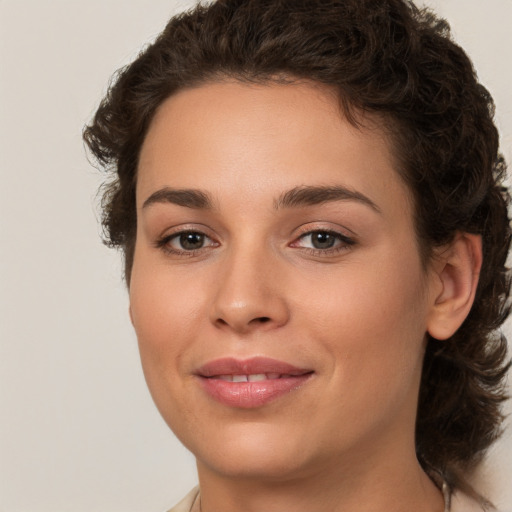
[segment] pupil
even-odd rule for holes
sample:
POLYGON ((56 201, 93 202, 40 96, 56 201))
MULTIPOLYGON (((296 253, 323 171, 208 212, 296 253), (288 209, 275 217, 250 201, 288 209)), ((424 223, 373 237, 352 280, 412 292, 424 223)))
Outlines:
POLYGON ((181 235, 180 236, 180 243, 183 249, 188 250, 200 249, 204 243, 204 235, 197 233, 186 233, 181 235))
POLYGON ((324 232, 317 232, 312 235, 312 245, 317 249, 325 249, 332 248, 335 242, 335 237, 328 233, 324 232))

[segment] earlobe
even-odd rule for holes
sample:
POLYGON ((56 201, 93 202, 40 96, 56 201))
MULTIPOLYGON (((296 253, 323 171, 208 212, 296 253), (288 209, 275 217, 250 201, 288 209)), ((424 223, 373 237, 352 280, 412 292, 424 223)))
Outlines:
POLYGON ((446 339, 453 335, 462 324, 469 313, 473 303, 477 287, 482 260, 482 249, 481 236, 467 233, 459 233, 451 243, 436 256, 436 278, 440 284, 438 291, 433 299, 427 327, 428 333, 434 338, 442 340, 446 339))

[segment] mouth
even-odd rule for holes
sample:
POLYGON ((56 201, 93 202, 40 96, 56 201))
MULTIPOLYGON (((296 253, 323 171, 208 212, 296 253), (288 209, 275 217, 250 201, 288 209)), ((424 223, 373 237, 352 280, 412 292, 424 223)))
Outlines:
POLYGON ((258 382, 268 380, 274 380, 282 378, 290 378, 294 376, 289 374, 269 373, 259 373, 257 374, 250 374, 222 375, 209 377, 209 378, 222 380, 228 382, 258 382))
POLYGON ((204 390, 211 399, 230 407, 248 409, 261 407, 304 386, 314 373, 312 369, 300 368, 278 360, 268 358, 258 357, 245 360, 240 360, 229 358, 214 360, 199 368, 196 374, 204 390))

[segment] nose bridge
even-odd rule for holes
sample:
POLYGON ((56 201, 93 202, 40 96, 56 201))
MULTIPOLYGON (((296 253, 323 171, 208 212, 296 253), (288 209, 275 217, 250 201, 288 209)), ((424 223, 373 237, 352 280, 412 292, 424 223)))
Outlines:
POLYGON ((223 267, 217 278, 216 291, 212 311, 212 320, 218 327, 225 326, 242 333, 258 329, 268 329, 284 325, 288 318, 288 310, 284 294, 277 279, 278 265, 277 258, 273 250, 262 242, 258 243, 241 241, 232 245, 227 252, 223 261, 223 267))

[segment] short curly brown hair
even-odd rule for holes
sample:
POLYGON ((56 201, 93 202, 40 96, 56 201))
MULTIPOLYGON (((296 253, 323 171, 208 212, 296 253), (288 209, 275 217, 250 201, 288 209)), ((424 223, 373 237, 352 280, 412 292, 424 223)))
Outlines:
POLYGON ((84 138, 93 155, 113 176, 103 193, 103 223, 108 244, 124 250, 126 279, 129 284, 136 234, 135 188, 139 152, 152 118, 163 101, 178 90, 225 78, 256 82, 312 80, 336 89, 344 114, 357 125, 355 111, 376 113, 386 122, 399 164, 399 171, 414 195, 416 231, 425 262, 434 248, 451 241, 457 232, 476 233, 483 238, 483 264, 474 305, 460 329, 445 342, 429 339, 424 363, 417 418, 417 457, 426 470, 439 472, 456 486, 456 476, 471 468, 500 433, 501 404, 505 398, 504 378, 508 368, 506 341, 498 330, 508 314, 509 275, 505 264, 511 236, 507 211, 509 196, 503 184, 506 167, 498 152, 498 134, 493 121, 494 106, 488 91, 478 82, 472 64, 463 50, 452 41, 447 23, 426 9, 419 9, 408 0, 218 0, 172 18, 163 32, 132 64, 119 71, 91 124, 84 131, 84 138))

